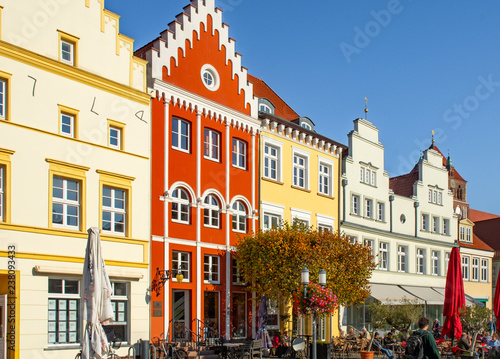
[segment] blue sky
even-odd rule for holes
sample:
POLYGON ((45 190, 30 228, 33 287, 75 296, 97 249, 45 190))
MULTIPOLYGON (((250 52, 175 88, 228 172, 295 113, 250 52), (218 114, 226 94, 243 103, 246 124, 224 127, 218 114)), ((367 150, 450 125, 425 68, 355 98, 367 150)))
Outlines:
MULTIPOLYGON (((385 147, 385 166, 391 177, 408 172, 417 161, 421 150, 430 146, 431 130, 436 130, 436 144, 446 156, 450 152, 454 166, 468 182, 468 200, 472 208, 500 214, 500 188, 497 184, 500 170, 496 165, 500 144, 500 23, 498 19, 500 3, 492 1, 448 0, 437 1, 409 0, 308 0, 268 1, 260 0, 216 0, 216 4, 224 10, 223 19, 230 27, 230 36, 236 40, 236 50, 243 55, 242 62, 251 74, 264 80, 297 112, 312 119, 318 132, 347 145, 347 135, 353 128, 353 119, 363 116, 364 98, 368 98, 368 119, 380 129, 380 139, 385 147)), ((189 2, 185 0, 106 0, 105 7, 121 16, 120 32, 135 39, 136 49, 157 37, 189 2)))

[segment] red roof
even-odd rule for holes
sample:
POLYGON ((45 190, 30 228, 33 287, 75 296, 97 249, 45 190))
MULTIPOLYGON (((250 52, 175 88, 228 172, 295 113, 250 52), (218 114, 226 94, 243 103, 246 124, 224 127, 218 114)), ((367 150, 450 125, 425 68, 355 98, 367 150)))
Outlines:
POLYGON ((389 183, 389 187, 393 190, 394 194, 395 194, 407 197, 411 197, 414 195, 413 190, 413 185, 418 179, 419 177, 417 165, 410 173, 396 177, 390 178, 389 183))
POLYGON ((459 246, 464 247, 471 248, 481 250, 493 251, 493 248, 492 248, 486 243, 482 240, 474 233, 473 236, 473 241, 474 242, 470 243, 459 241, 459 246))
MULTIPOLYGON (((447 165, 447 159, 441 151, 433 144, 428 148, 431 149, 432 149, 438 152, 442 157, 443 166, 446 167, 447 165)), ((460 180, 464 180, 465 181, 462 176, 458 173, 458 172, 454 167, 453 173, 453 177, 460 180)))
POLYGON ((500 216, 493 214, 473 209, 469 209, 469 219, 473 222, 477 222, 491 219, 496 218, 500 218, 500 216))
POLYGON ((253 91, 254 95, 260 98, 264 98, 270 101, 275 106, 275 110, 274 115, 281 118, 286 120, 291 121, 300 117, 297 113, 274 92, 264 81, 253 76, 248 73, 248 81, 253 83, 253 91))
POLYGON ((475 222, 474 230, 474 234, 481 238, 485 243, 495 250, 500 250, 500 217, 496 217, 491 219, 475 222))

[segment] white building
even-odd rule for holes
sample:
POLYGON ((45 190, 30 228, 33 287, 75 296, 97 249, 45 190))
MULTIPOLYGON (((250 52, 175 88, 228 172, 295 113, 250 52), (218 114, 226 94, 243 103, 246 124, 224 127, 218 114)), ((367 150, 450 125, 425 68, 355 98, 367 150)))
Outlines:
MULTIPOLYGON (((455 246, 457 235, 457 220, 453 213, 453 194, 448 189, 448 173, 442 162, 441 154, 432 149, 426 150, 415 168, 408 174, 393 178, 384 170, 384 148, 378 138, 378 129, 366 119, 356 119, 354 123, 354 131, 349 133, 348 155, 344 159, 344 174, 342 198, 341 231, 350 236, 356 241, 369 244, 373 249, 377 266, 371 279, 371 297, 383 302, 388 299, 398 300, 404 297, 417 300, 426 304, 426 314, 432 318, 442 316, 446 270, 451 249, 455 246)), ((341 324, 363 327, 369 321, 363 305, 359 308, 348 307, 341 324)))
POLYGON ((113 286, 113 301, 115 308, 115 333, 126 343, 149 337, 149 309, 147 301, 150 223, 150 112, 145 80, 146 61, 133 57, 133 40, 119 34, 119 16, 104 9, 101 0, 45 1, 30 0, 16 1, 0 0, 0 285, 1 305, 3 309, 8 299, 9 326, 3 325, 8 334, 8 343, 1 342, 0 358, 32 358, 36 357, 71 358, 78 352, 83 333, 81 278, 88 228, 93 226, 101 228, 102 247, 113 286))

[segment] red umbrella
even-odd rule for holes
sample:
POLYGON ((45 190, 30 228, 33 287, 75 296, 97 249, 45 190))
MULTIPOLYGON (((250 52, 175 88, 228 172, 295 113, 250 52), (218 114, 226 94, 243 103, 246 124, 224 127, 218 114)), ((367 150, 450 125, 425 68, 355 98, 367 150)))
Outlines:
POLYGON ((446 335, 451 338, 454 336, 459 339, 462 334, 462 327, 459 316, 460 314, 460 308, 465 308, 465 298, 462 274, 460 253, 458 248, 453 248, 451 252, 448 268, 445 291, 445 299, 444 303, 443 314, 446 318, 442 330, 441 335, 446 335))
POLYGON ((497 319, 497 323, 495 327, 500 328, 500 280, 500 271, 497 277, 497 281, 494 299, 493 308, 495 316, 497 319))

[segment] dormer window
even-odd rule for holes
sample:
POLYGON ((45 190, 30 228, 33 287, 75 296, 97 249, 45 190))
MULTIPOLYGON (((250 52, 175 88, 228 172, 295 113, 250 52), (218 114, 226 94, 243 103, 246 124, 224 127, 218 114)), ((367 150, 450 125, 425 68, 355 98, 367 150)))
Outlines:
POLYGON ((308 124, 308 123, 304 122, 301 124, 301 128, 302 127, 308 130, 312 130, 311 126, 308 124))
POLYGON ((272 110, 268 105, 264 104, 260 104, 259 107, 259 111, 268 113, 272 114, 273 112, 272 110))
POLYGON ((272 103, 272 102, 264 98, 259 98, 259 107, 258 107, 260 112, 268 113, 270 114, 274 114, 275 108, 275 107, 272 103))

